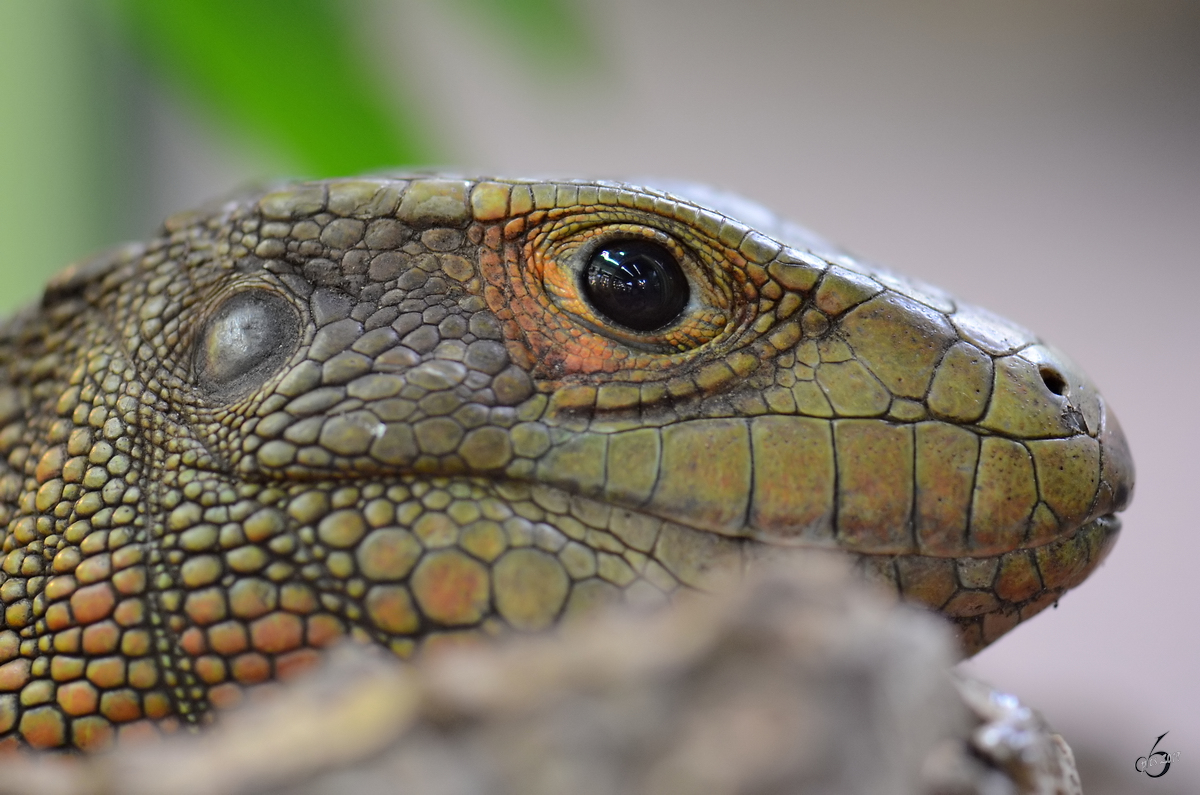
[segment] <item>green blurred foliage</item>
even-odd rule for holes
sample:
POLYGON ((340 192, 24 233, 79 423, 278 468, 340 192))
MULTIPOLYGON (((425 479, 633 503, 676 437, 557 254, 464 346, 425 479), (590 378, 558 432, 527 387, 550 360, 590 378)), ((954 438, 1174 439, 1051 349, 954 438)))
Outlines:
POLYGON ((379 76, 357 55, 347 3, 328 0, 111 0, 141 54, 151 61, 157 73, 169 77, 217 115, 273 147, 308 176, 320 177, 355 173, 387 166, 428 162, 437 154, 411 109, 395 106, 379 76))
MULTIPOLYGON (((449 154, 438 150, 417 106, 396 100, 396 91, 364 56, 354 27, 363 20, 364 3, 339 0, 107 0, 134 46, 156 74, 164 75, 233 127, 249 132, 308 176, 321 177, 444 161, 449 154)), ((496 22, 524 45, 515 50, 568 72, 587 57, 587 38, 566 0, 458 0, 461 9, 496 22)), ((400 77, 401 90, 406 80, 420 79, 417 74, 400 77)))
MULTIPOLYGON (((362 29, 379 3, 415 0, 0 0, 0 185, 0 235, 5 242, 0 260, 0 314, 36 297, 49 274, 130 231, 128 207, 138 207, 138 190, 147 183, 137 108, 145 83, 134 72, 150 74, 235 133, 246 136, 295 174, 322 177, 449 161, 454 155, 438 148, 426 114, 404 96, 404 87, 420 79, 419 73, 389 77, 367 51, 362 29)), ((458 0, 447 7, 498 31, 506 49, 531 65, 531 74, 553 78, 574 73, 593 59, 594 50, 570 0, 458 0)))
POLYGON ((105 242, 112 196, 105 194, 107 172, 104 86, 97 80, 89 44, 89 31, 76 0, 0 0, 0 187, 0 285, 0 314, 35 299, 50 274, 105 242))
POLYGON ((531 56, 528 60, 537 68, 549 63, 557 70, 572 72, 596 60, 594 45, 577 14, 573 3, 562 0, 457 0, 459 7, 471 15, 495 21, 523 45, 523 49, 531 56))

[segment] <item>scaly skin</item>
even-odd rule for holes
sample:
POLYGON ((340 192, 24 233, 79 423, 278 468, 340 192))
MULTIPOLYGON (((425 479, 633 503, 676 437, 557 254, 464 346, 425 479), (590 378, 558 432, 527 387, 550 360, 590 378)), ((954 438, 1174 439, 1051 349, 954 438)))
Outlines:
POLYGON ((291 675, 313 663, 320 648, 346 635, 409 654, 420 645, 543 627, 609 599, 657 600, 720 571, 789 549, 840 548, 857 556, 863 571, 954 621, 968 651, 984 646, 1085 578, 1110 548, 1132 485, 1132 461, 1115 420, 1086 376, 1027 332, 930 289, 832 252, 753 207, 759 229, 662 192, 611 183, 542 183, 420 177, 305 183, 168 221, 162 237, 67 271, 49 285, 42 306, 12 318, 0 334, 0 520, 6 528, 0 566, 0 748, 107 747, 116 737, 177 729, 239 700, 249 685, 291 675), (578 268, 592 245, 613 237, 656 240, 680 259, 692 296, 679 320, 653 333, 618 328, 581 296, 578 268))

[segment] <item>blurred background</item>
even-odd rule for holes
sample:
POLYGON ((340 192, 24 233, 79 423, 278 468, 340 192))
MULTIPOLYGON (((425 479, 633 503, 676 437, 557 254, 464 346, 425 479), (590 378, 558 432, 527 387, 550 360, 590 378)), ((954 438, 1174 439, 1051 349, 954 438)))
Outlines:
POLYGON ((707 182, 756 199, 856 252, 1018 320, 1071 353, 1098 382, 1126 427, 1138 468, 1138 486, 1120 543, 1098 574, 1052 609, 966 664, 971 670, 1043 711, 1076 749, 1088 793, 1188 793, 1200 787, 1200 620, 1193 606, 1200 550, 1195 503, 1200 497, 1200 83, 1200 4, 1183 0, 1014 0, 994 4, 951 0, 524 0, 0 0, 0 310, 34 300, 48 275, 70 261, 121 240, 149 236, 164 216, 255 181, 284 176, 332 176, 416 164, 508 175, 659 176, 707 182), (1151 781, 1132 767, 1165 730, 1161 748, 1181 753, 1166 777, 1151 781))

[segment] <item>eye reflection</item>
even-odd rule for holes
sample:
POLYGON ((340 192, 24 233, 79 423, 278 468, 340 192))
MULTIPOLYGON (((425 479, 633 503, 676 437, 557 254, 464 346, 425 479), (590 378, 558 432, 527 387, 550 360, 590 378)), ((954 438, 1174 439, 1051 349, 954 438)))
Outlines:
POLYGON ((582 274, 581 289, 596 310, 616 323, 637 331, 653 331, 667 326, 681 314, 688 301, 689 293, 687 280, 674 256, 662 245, 646 240, 625 240, 611 242, 596 250, 582 274))

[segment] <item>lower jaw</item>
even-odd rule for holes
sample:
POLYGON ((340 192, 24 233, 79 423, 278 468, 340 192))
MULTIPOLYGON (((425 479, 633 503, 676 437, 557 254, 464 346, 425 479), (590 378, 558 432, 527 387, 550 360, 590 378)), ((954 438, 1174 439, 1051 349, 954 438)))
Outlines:
MULTIPOLYGON (((558 546, 573 541, 629 563, 640 573, 635 579, 649 579, 657 591, 669 593, 679 585, 707 589, 711 576, 740 569, 749 562, 809 552, 803 546, 729 536, 695 528, 634 509, 627 509, 552 486, 474 476, 409 476, 395 479, 406 487, 405 499, 429 502, 428 491, 447 491, 446 502, 462 498, 485 507, 484 518, 500 526, 519 521, 535 535, 525 544, 544 545, 536 538, 539 526, 560 537, 558 546), (502 506, 505 516, 491 516, 485 503, 502 506), (662 569, 659 577, 650 577, 650 562, 662 569)), ((950 558, 914 554, 847 553, 867 579, 878 583, 897 597, 929 608, 945 616, 956 628, 963 650, 971 655, 1060 598, 1068 590, 1079 584, 1100 564, 1118 536, 1121 522, 1113 514, 1090 521, 1068 536, 1038 547, 1014 550, 991 556, 950 558)), ((321 488, 318 484, 296 485, 292 489, 321 488)))
POLYGON ((896 596, 939 612, 953 624, 964 653, 969 657, 1047 607, 1056 604, 1063 594, 1085 580, 1103 561, 1119 537, 1121 522, 1111 513, 1086 523, 1071 535, 1035 548, 1017 549, 994 556, 975 558, 941 558, 918 555, 885 555, 853 554, 857 566, 868 580, 876 582, 896 596))

